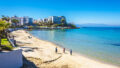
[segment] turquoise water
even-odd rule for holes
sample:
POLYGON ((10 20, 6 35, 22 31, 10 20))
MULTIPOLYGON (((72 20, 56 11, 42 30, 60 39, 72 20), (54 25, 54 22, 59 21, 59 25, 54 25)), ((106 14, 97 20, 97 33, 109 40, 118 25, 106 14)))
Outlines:
POLYGON ((72 29, 57 29, 49 30, 51 29, 47 30, 49 29, 35 30, 29 31, 31 34, 43 40, 46 40, 54 43, 66 48, 71 49, 75 52, 77 52, 77 53, 85 55, 89 57, 93 58, 109 63, 115 64, 120 66, 120 28, 116 27, 87 27, 88 28, 72 29))

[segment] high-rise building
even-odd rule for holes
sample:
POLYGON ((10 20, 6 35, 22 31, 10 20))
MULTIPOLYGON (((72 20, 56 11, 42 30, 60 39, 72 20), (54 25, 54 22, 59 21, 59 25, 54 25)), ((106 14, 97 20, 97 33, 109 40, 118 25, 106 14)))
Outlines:
POLYGON ((28 25, 33 25, 33 18, 28 18, 28 25))
POLYGON ((60 20, 64 19, 65 22, 63 23, 66 23, 66 18, 63 16, 52 16, 48 18, 48 21, 53 23, 56 24, 61 24, 63 22, 60 20))
POLYGON ((33 18, 29 18, 28 16, 23 17, 19 17, 15 16, 13 17, 11 17, 11 22, 14 18, 15 19, 19 21, 17 24, 18 25, 32 25, 33 23, 33 18))

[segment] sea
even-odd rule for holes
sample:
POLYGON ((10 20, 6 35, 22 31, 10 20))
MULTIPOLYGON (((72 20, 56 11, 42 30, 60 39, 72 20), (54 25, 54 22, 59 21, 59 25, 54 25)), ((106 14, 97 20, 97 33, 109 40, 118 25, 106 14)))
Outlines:
POLYGON ((56 44, 67 49, 68 50, 72 49, 72 51, 76 53, 81 54, 90 58, 97 59, 99 61, 107 63, 116 65, 120 66, 120 27, 83 27, 79 29, 46 29, 32 30, 28 32, 30 33, 34 36, 42 40, 43 40, 55 43, 56 44))

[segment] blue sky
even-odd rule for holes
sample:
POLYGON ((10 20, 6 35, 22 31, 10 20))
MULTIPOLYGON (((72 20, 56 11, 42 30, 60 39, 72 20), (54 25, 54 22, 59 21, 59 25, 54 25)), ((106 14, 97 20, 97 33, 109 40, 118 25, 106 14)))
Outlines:
POLYGON ((32 17, 36 19, 41 18, 46 18, 50 16, 66 16, 68 22, 74 22, 76 24, 84 24, 88 23, 105 24, 116 25, 120 25, 120 0, 0 0, 0 15, 6 15, 11 16, 15 15, 20 16, 27 16, 32 17))

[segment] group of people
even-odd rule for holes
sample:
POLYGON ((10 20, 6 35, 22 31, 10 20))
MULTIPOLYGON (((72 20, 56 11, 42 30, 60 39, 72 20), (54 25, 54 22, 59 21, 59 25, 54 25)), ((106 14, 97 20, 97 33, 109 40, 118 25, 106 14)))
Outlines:
MULTIPOLYGON (((56 54, 58 52, 58 48, 56 46, 55 50, 56 54)), ((72 49, 70 49, 70 55, 72 55, 72 49)), ((65 53, 65 48, 63 48, 63 53, 65 53)))

